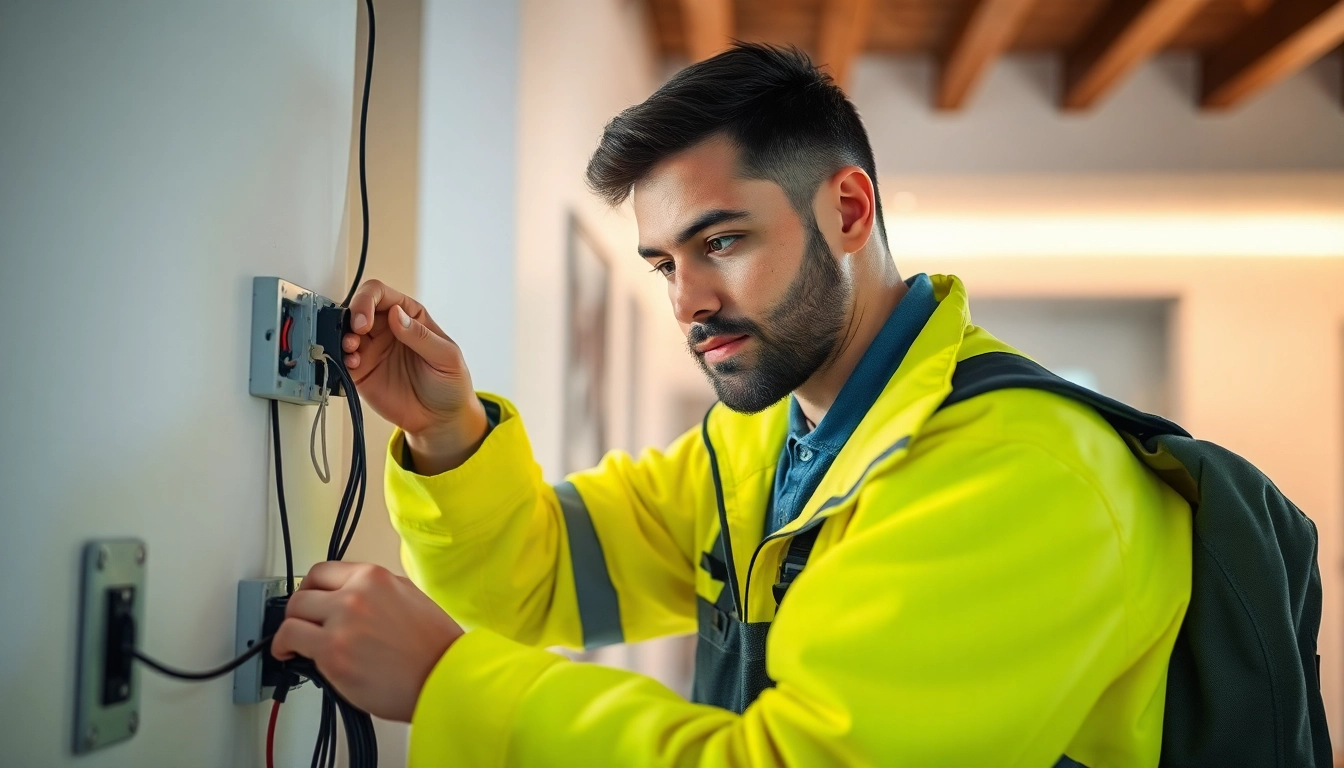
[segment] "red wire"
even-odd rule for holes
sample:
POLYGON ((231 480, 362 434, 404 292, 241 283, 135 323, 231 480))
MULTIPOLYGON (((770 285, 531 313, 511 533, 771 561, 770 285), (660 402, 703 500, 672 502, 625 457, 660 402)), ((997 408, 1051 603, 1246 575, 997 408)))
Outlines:
POLYGON ((269 720, 266 741, 266 768, 274 768, 274 739, 279 710, 281 701, 274 701, 269 720))
POLYGON ((290 346, 290 333, 293 323, 293 317, 287 317, 282 326, 280 342, 281 350, 287 352, 291 351, 290 346))

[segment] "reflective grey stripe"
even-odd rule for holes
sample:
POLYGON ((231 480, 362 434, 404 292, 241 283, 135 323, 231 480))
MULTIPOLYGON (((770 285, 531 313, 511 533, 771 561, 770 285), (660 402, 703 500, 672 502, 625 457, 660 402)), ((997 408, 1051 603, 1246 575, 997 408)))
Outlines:
POLYGON ((603 552, 586 505, 573 483, 565 482, 554 487, 560 503, 568 534, 572 566, 583 636, 584 647, 588 649, 623 642, 624 640, 617 594, 609 574, 603 552))

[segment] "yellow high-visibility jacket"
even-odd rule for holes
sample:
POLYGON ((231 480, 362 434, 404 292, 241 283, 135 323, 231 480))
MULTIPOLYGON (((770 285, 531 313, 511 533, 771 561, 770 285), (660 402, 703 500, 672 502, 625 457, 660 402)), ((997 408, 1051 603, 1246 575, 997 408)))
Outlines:
POLYGON ((938 411, 958 360, 1008 347, 971 323, 966 292, 957 278, 933 277, 938 307, 798 518, 762 543, 765 513, 787 428, 788 400, 756 415, 740 415, 720 406, 664 452, 647 450, 637 459, 616 451, 555 489, 543 482, 518 412, 502 398, 500 423, 464 466, 435 477, 422 477, 401 467, 402 436, 393 436, 386 494, 408 574, 470 632, 451 645, 425 682, 411 726, 410 763, 417 766, 583 765, 588 766, 1053 766, 1063 755, 1090 768, 1156 765, 1159 755, 1168 660, 1191 593, 1191 518, 1188 504, 1140 463, 1102 417, 1073 401, 1036 390, 995 391, 938 411), (721 530, 709 445, 715 457, 746 622, 773 620, 765 660, 775 683, 741 714, 686 701, 660 683, 639 674, 565 660, 544 646, 582 647, 605 638, 632 642, 696 630, 697 597, 713 604, 725 587, 700 566, 721 530), (808 563, 777 612, 772 589, 791 534, 819 515, 827 516, 808 563))

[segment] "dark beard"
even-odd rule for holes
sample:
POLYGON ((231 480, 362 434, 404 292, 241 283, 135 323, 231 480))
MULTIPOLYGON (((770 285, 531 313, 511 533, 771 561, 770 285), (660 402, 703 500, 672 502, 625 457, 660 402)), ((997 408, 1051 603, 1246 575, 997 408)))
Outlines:
POLYGON ((782 300, 768 312, 765 326, 744 318, 712 318, 692 326, 688 334, 688 346, 720 399, 730 409, 742 413, 756 413, 774 404, 802 385, 838 353, 839 339, 845 323, 845 310, 851 291, 814 220, 811 225, 801 270, 782 300), (739 356, 711 366, 705 363, 703 355, 695 351, 695 346, 714 336, 734 336, 746 334, 758 341, 757 360, 745 365, 739 356))

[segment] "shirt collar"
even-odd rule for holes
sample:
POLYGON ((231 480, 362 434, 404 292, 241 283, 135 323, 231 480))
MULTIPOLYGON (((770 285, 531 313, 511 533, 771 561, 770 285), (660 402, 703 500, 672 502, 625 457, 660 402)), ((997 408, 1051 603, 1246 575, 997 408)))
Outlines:
POLYGON ((806 419, 796 397, 791 398, 789 421, 789 437, 791 442, 800 442, 816 450, 838 452, 875 402, 938 305, 930 277, 921 273, 906 281, 909 290, 891 313, 843 386, 831 408, 815 429, 809 432, 806 419))

